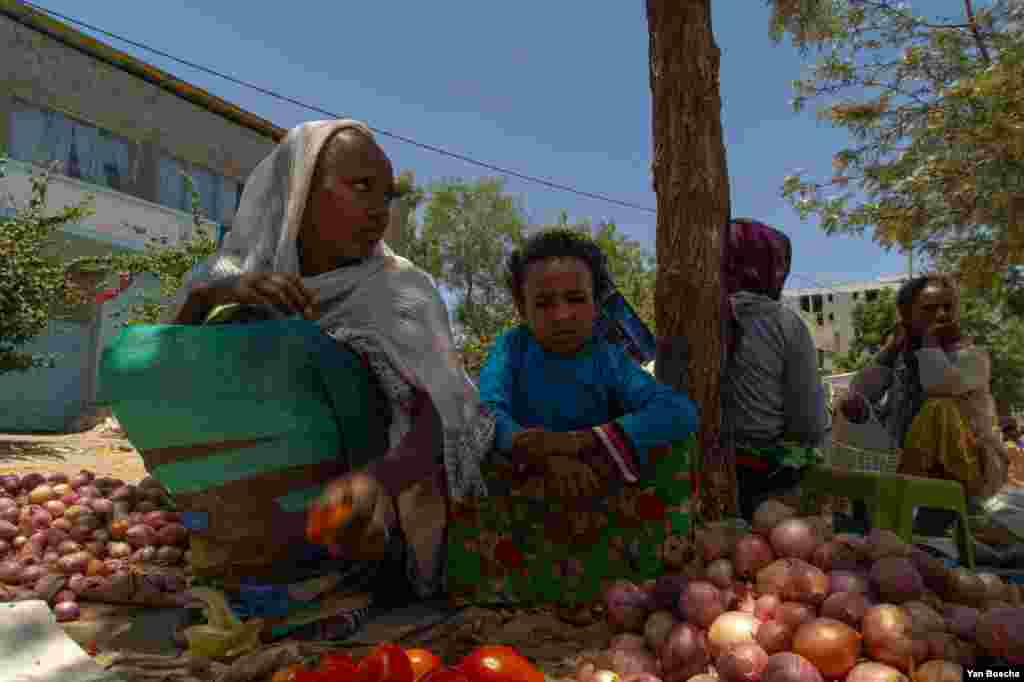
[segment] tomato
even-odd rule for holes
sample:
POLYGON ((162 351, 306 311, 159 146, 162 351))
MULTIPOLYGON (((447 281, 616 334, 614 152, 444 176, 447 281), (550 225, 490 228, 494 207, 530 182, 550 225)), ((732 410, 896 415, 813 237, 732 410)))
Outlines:
POLYGON ((414 678, 414 682, 418 682, 421 678, 439 668, 443 665, 441 659, 428 650, 420 648, 413 648, 405 651, 413 668, 414 678))
POLYGON ((295 671, 293 677, 289 680, 286 678, 285 682, 331 682, 330 678, 327 677, 326 674, 318 670, 312 670, 302 667, 298 667, 295 671))
POLYGON ((511 647, 502 645, 488 645, 479 647, 464 658, 459 664, 458 668, 471 678, 472 682, 544 682, 544 675, 528 660, 511 647))
POLYGON ((428 673, 420 682, 474 682, 465 673, 458 669, 445 667, 441 666, 428 673))
POLYGON ((331 682, 349 682, 356 679, 357 671, 357 665, 355 661, 352 657, 345 654, 326 654, 321 658, 318 670, 325 675, 325 679, 331 682))
POLYGON ((355 679, 356 682, 414 682, 415 678, 411 661, 409 657, 401 647, 393 644, 380 644, 358 663, 355 679))

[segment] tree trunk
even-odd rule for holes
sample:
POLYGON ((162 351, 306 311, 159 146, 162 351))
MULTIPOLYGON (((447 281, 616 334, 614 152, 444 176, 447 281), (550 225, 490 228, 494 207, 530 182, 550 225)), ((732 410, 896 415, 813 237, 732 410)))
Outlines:
POLYGON ((700 474, 700 494, 694 498, 693 516, 701 522, 735 515, 737 508, 735 461, 720 444, 721 422, 719 389, 722 354, 721 256, 724 228, 730 216, 728 173, 722 130, 719 85, 720 52, 714 41, 711 18, 711 0, 646 0, 650 39, 650 79, 653 102, 653 175, 658 208, 656 249, 657 253, 656 318, 660 339, 656 373, 661 381, 685 390, 700 408, 699 450, 693 459, 693 475, 700 474))

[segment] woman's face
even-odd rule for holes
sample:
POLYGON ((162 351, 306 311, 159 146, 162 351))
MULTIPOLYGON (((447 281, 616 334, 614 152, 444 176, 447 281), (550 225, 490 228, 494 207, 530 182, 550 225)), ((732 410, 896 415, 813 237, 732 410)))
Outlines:
POLYGON ((367 136, 356 131, 344 130, 334 136, 321 152, 311 188, 301 235, 304 274, 311 275, 334 270, 341 261, 365 258, 370 255, 389 225, 391 203, 396 196, 392 165, 383 150, 367 136))
POLYGON ((945 325, 951 325, 958 322, 959 314, 957 298, 951 287, 945 285, 941 282, 930 282, 919 293, 911 308, 911 331, 918 336, 925 334, 930 328, 945 325))

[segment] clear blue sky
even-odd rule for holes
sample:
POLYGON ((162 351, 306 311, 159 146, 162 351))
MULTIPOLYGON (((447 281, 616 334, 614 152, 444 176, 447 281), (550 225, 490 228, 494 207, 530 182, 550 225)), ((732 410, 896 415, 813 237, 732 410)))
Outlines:
MULTIPOLYGON (((656 206, 650 178, 651 134, 647 25, 642 2, 524 1, 513 3, 477 2, 326 2, 302 0, 260 6, 250 0, 108 0, 86 3, 76 0, 39 0, 42 6, 331 111, 364 119, 373 126, 520 171, 647 206, 656 206)), ((813 222, 802 222, 779 194, 783 176, 801 168, 820 175, 829 172, 831 155, 844 144, 845 134, 817 121, 813 112, 792 113, 790 85, 806 64, 789 44, 774 45, 768 38, 768 11, 761 0, 720 0, 714 3, 716 39, 723 52, 722 75, 723 112, 734 215, 754 217, 784 229, 794 241, 794 269, 788 286, 813 286, 813 282, 867 278, 902 271, 906 262, 900 254, 886 254, 867 239, 826 237, 813 222)), ((512 180, 508 190, 522 196, 531 220, 552 220, 562 208, 574 218, 610 219, 653 251, 655 216, 512 180)), ((285 127, 320 116, 100 35, 96 37, 285 127)), ((487 175, 489 171, 382 137, 382 143, 399 169, 412 168, 420 181, 487 175)))

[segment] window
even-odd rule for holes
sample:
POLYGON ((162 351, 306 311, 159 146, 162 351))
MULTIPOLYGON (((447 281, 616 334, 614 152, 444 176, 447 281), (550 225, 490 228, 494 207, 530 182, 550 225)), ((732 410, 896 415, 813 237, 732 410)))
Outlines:
POLYGON ((820 294, 818 295, 814 295, 811 297, 812 303, 812 308, 813 312, 817 313, 821 313, 823 306, 823 298, 820 294))
POLYGON ((241 197, 240 183, 199 166, 187 163, 173 157, 162 155, 159 161, 159 203, 186 212, 191 212, 191 202, 187 187, 186 174, 190 178, 199 198, 200 207, 205 218, 219 224, 230 223, 241 197))
POLYGON ((827 297, 827 303, 832 304, 833 302, 833 296, 832 294, 828 294, 827 297))
POLYGON ((800 299, 800 305, 801 309, 805 312, 810 312, 810 296, 801 296, 800 299))
POLYGON ((9 153, 11 157, 25 162, 45 164, 56 162, 58 171, 67 176, 120 191, 128 182, 132 174, 129 160, 130 142, 107 131, 70 118, 58 112, 38 108, 15 100, 11 118, 11 141, 9 153))

